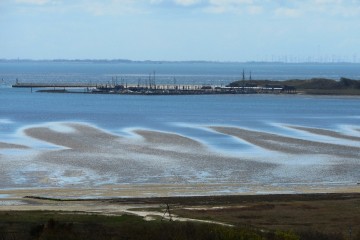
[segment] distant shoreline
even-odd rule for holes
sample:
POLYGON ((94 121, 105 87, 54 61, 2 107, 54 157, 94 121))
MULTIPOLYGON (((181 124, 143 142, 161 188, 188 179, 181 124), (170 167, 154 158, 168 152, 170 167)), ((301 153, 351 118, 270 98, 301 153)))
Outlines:
POLYGON ((298 64, 321 65, 334 65, 339 64, 356 65, 360 65, 360 62, 349 62, 345 61, 333 62, 295 62, 273 61, 222 61, 200 60, 141 60, 119 59, 0 59, 0 63, 26 62, 43 63, 41 62, 58 63, 77 63, 75 62, 84 63, 130 63, 128 64, 135 63, 133 64, 139 63, 160 64, 164 63, 171 64, 183 63, 196 64, 208 63, 223 64, 290 64, 288 65, 294 64, 298 64))
MULTIPOLYGON (((161 94, 139 93, 140 94, 132 93, 123 93, 119 94, 115 93, 99 93, 85 92, 81 92, 62 90, 52 90, 48 89, 50 90, 39 90, 35 92, 44 93, 63 93, 74 94, 96 94, 123 95, 134 95, 141 96, 139 95, 148 96, 179 96, 200 95, 233 95, 235 94, 229 93, 190 93, 168 94, 161 94)), ((317 96, 346 96, 353 97, 360 96, 360 91, 358 92, 350 92, 350 93, 346 91, 331 91, 323 90, 325 91, 313 89, 312 90, 304 91, 299 91, 295 93, 256 93, 259 94, 270 95, 268 94, 277 95, 307 95, 312 96, 310 95, 317 96)))
POLYGON ((271 80, 241 80, 233 82, 228 85, 230 87, 245 87, 262 86, 268 88, 293 88, 297 93, 309 95, 360 95, 360 80, 358 80, 341 77, 339 80, 330 79, 326 78, 313 78, 304 80, 298 79, 293 79, 281 81, 271 80))
POLYGON ((212 85, 168 84, 163 84, 157 85, 154 77, 149 83, 140 85, 128 84, 91 84, 81 83, 77 84, 73 83, 64 84, 48 83, 21 83, 17 82, 11 87, 18 88, 22 88, 41 89, 36 92, 59 93, 74 93, 97 94, 143 95, 208 95, 231 94, 295 94, 318 95, 341 95, 356 96, 360 95, 360 80, 356 80, 342 77, 338 80, 323 78, 314 78, 303 80, 297 79, 293 79, 281 81, 277 80, 240 80, 232 82, 225 86, 212 85))

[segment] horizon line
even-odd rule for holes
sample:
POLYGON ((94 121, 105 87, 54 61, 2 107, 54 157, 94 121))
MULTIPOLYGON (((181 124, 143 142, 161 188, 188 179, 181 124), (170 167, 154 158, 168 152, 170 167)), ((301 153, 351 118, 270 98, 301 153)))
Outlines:
POLYGON ((88 58, 80 58, 76 59, 66 58, 42 59, 22 58, 0 58, 0 62, 112 62, 135 63, 238 63, 247 64, 251 63, 260 64, 267 64, 271 63, 284 64, 340 64, 338 63, 345 64, 360 64, 360 62, 344 61, 256 61, 252 60, 246 61, 233 61, 227 60, 229 61, 211 60, 142 60, 120 59, 122 58, 116 59, 88 58))

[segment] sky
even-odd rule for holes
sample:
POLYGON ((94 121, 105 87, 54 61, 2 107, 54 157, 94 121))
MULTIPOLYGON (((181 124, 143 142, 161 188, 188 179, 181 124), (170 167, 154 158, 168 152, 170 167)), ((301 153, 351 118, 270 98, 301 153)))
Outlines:
POLYGON ((360 0, 0 0, 0 59, 118 59, 168 61, 204 60, 209 61, 282 61, 286 62, 315 61, 329 62, 336 61, 360 62, 360 0))

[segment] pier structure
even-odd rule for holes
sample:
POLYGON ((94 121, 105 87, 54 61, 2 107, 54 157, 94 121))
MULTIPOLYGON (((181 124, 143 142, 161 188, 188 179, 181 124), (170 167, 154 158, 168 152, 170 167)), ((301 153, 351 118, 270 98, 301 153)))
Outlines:
POLYGON ((251 85, 235 87, 212 85, 202 85, 180 84, 150 84, 146 85, 132 84, 113 84, 76 83, 22 83, 16 82, 12 87, 17 88, 31 88, 31 91, 36 88, 40 92, 78 93, 109 94, 124 94, 157 95, 178 95, 223 94, 254 94, 259 93, 268 94, 291 93, 296 93, 296 89, 285 86, 272 86, 268 85, 264 86, 251 85))
POLYGON ((24 83, 16 82, 16 83, 12 85, 12 87, 17 88, 76 88, 97 87, 98 85, 99 84, 85 83, 24 83))

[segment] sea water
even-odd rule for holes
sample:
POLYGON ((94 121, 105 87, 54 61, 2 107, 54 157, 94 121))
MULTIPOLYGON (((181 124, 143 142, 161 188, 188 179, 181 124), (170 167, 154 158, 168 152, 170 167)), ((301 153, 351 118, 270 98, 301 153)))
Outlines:
POLYGON ((135 82, 139 79, 146 79, 148 73, 153 74, 155 70, 156 77, 160 82, 172 84, 175 76, 177 84, 205 84, 220 83, 225 85, 240 78, 243 70, 252 71, 252 77, 262 79, 288 79, 293 78, 304 79, 315 77, 337 78, 341 77, 360 78, 360 64, 293 64, 271 63, 264 64, 256 63, 169 63, 79 62, 58 62, 18 61, 8 62, 0 62, 0 78, 3 82, 0 88, 0 135, 12 133, 24 126, 50 122, 72 121, 90 123, 111 131, 120 132, 130 128, 145 128, 177 132, 201 139, 205 142, 211 141, 211 133, 204 130, 201 126, 220 125, 238 126, 260 130, 285 131, 278 124, 289 124, 338 130, 345 126, 359 126, 360 118, 360 97, 289 95, 204 95, 182 96, 150 96, 116 95, 62 94, 40 93, 32 92, 28 89, 14 89, 9 86, 17 79, 22 82, 91 82, 102 83, 113 80, 117 75, 119 83, 123 81, 135 82))
POLYGON ((19 82, 54 82, 59 83, 63 82, 104 83, 112 82, 116 80, 119 84, 126 82, 130 84, 145 84, 150 75, 155 75, 157 84, 202 84, 225 85, 233 81, 241 79, 244 70, 246 80, 250 78, 250 71, 252 79, 286 80, 289 79, 307 79, 315 77, 321 77, 334 79, 338 79, 344 77, 355 79, 360 79, 360 63, 287 63, 234 63, 200 62, 196 63, 186 62, 173 63, 163 62, 73 62, 29 61, 0 61, 0 80, 6 84, 14 84, 17 78, 19 82))
POLYGON ((4 139, 7 134, 15 133, 19 129, 26 126, 52 122, 77 122, 90 123, 110 131, 123 134, 126 129, 135 128, 142 128, 174 132, 198 139, 204 142, 211 142, 221 146, 223 142, 212 139, 213 134, 203 128, 207 126, 237 126, 256 130, 280 133, 285 130, 280 125, 295 125, 341 131, 344 126, 360 127, 360 97, 289 95, 216 95, 162 96, 116 95, 82 94, 63 94, 30 92, 30 89, 15 89, 6 87, 0 89, 0 137, 4 139))
MULTIPOLYGON (((37 149, 52 148, 45 144, 24 142, 22 129, 37 126, 64 127, 55 123, 70 122, 78 122, 95 126, 111 133, 129 137, 134 129, 147 129, 175 133, 198 141, 217 152, 230 155, 240 149, 244 152, 249 147, 248 143, 227 135, 217 133, 209 129, 210 126, 229 126, 272 133, 302 139, 324 142, 336 140, 292 130, 286 127, 292 125, 325 129, 359 137, 360 121, 360 98, 356 96, 267 95, 258 94, 240 95, 187 95, 161 96, 82 94, 61 94, 32 92, 28 89, 11 88, 10 84, 18 80, 24 82, 106 82, 117 76, 120 82, 122 77, 130 82, 140 78, 144 79, 155 70, 156 78, 164 83, 174 81, 174 75, 178 84, 208 84, 217 83, 226 84, 239 78, 243 69, 252 70, 254 76, 269 79, 278 79, 319 77, 338 78, 342 76, 353 78, 360 78, 360 67, 355 64, 286 64, 184 63, 165 63, 161 64, 149 63, 74 63, 64 62, 60 63, 50 62, 0 62, 0 79, 4 79, 0 91, 0 142, 29 145, 37 149)), ((16 150, 0 150, 0 157, 6 155, 16 158, 22 158, 29 153, 25 149, 20 157, 16 150)), ((302 166, 285 165, 276 171, 283 173, 287 171, 297 172, 296 168, 306 168, 302 166)), ((344 174, 344 181, 357 181, 358 173, 344 174)), ((359 141, 342 140, 341 144, 359 147, 359 141)), ((317 160, 308 156, 298 156, 304 164, 317 160)), ((32 165, 28 163, 26 171, 31 172, 32 165)), ((63 133, 70 129, 60 129, 63 133)), ((254 153, 261 155, 261 150, 254 153)), ((331 182, 331 175, 326 179, 331 182)), ((288 162, 294 162, 293 158, 288 162)))

